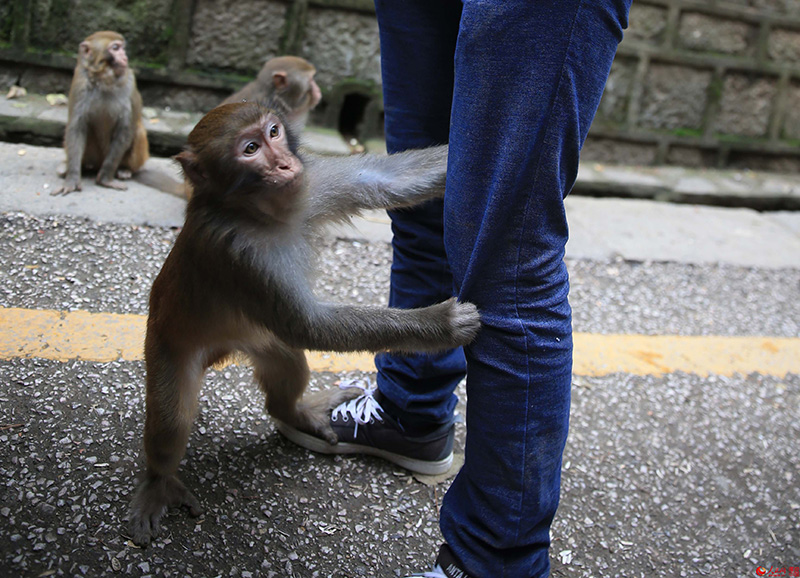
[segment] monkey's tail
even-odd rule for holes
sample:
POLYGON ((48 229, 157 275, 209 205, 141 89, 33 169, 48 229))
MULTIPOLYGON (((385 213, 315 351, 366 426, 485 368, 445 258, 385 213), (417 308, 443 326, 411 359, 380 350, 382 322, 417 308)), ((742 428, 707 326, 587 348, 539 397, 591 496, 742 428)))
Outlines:
POLYGON ((172 176, 163 172, 158 168, 151 168, 145 167, 137 172, 134 176, 134 180, 142 184, 169 194, 177 196, 184 199, 188 199, 191 194, 190 187, 184 182, 179 181, 172 176))

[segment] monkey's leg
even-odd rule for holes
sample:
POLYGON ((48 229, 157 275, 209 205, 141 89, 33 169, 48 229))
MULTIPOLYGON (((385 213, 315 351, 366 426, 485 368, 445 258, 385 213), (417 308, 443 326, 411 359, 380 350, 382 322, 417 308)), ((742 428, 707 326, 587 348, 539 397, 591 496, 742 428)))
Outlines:
POLYGON ((119 190, 126 190, 128 186, 119 181, 115 180, 118 168, 125 154, 131 145, 133 136, 130 117, 119 120, 112 133, 110 147, 101 167, 96 176, 96 183, 101 186, 119 190))
POLYGON ((194 495, 189 492, 177 476, 178 465, 184 454, 197 406, 197 398, 203 375, 203 367, 199 356, 172 359, 152 345, 152 340, 147 340, 146 347, 147 377, 144 443, 147 465, 145 476, 132 500, 129 518, 133 541, 144 546, 160 533, 160 522, 170 506, 186 506, 193 517, 201 514, 200 504, 194 495))
POLYGON ((334 407, 357 396, 362 391, 357 388, 345 389, 332 388, 311 395, 300 401, 309 379, 309 370, 304 353, 300 350, 273 351, 250 354, 254 365, 255 376, 262 390, 266 395, 266 409, 271 416, 302 431, 318 434, 330 443, 334 444, 339 440, 330 426, 330 413, 334 407))
POLYGON ((81 191, 81 166, 86 146, 88 127, 83 123, 76 120, 68 123, 65 134, 65 147, 67 158, 66 170, 63 176, 65 180, 63 185, 54 191, 51 195, 65 195, 75 191, 81 191))

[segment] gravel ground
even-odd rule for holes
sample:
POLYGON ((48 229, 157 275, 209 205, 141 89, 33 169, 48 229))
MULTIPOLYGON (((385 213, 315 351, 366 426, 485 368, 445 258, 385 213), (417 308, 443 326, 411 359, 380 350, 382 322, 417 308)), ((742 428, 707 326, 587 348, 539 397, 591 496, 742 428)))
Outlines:
MULTIPOLYGON (((789 337, 800 337, 800 269, 759 269, 729 266, 703 266, 669 263, 612 261, 606 262, 569 260, 574 329, 581 332, 700 335, 763 335, 789 337)), ((175 230, 147 227, 95 223, 87 220, 64 217, 37 218, 18 214, 0 214, 0 234, 11 242, 13 250, 0 252, 0 305, 29 308, 146 314, 149 289, 177 234, 175 230)), ((320 298, 341 301, 387 304, 391 250, 388 244, 322 238, 319 244, 319 275, 316 289, 320 298)))
MULTIPOLYGON (((402 576, 428 566, 440 542, 436 513, 450 481, 428 486, 390 464, 369 458, 315 456, 288 443, 274 431, 248 369, 234 366, 208 374, 182 475, 206 510, 197 521, 177 511, 167 517, 165 537, 144 551, 128 542, 124 520, 137 469, 143 417, 143 363, 94 363, 20 359, 0 362, 0 576, 218 576, 249 577, 402 576)), ((800 458, 796 448, 800 430, 800 376, 771 377, 758 375, 704 378, 678 373, 656 378, 621 375, 575 379, 571 433, 565 457, 562 504, 552 531, 553 576, 751 576, 757 566, 800 567, 800 458)), ((649 263, 572 261, 570 265, 576 331, 791 336, 800 335, 800 271, 649 263)), ((177 232, 171 230, 94 223, 72 218, 37 218, 10 213, 0 216, 1 237, 10 241, 0 252, 0 306, 145 314, 148 288, 177 232)), ((388 245, 323 239, 317 292, 324 298, 384 304, 388 288, 388 245)), ((314 374, 312 387, 331 387, 341 378, 369 376, 314 374)), ((458 448, 463 448, 463 427, 459 427, 458 448)))

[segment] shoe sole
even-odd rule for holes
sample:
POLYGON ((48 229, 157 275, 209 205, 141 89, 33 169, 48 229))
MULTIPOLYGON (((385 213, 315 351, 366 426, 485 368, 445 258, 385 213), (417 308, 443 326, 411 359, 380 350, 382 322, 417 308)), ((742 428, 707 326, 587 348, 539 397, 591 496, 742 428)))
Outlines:
POLYGON ((453 452, 440 461, 430 461, 414 459, 374 447, 343 442, 333 445, 324 440, 298 430, 278 420, 273 418, 277 430, 285 437, 294 443, 313 452, 332 455, 361 454, 369 455, 381 458, 416 473, 427 475, 439 475, 449 471, 453 462, 453 452))

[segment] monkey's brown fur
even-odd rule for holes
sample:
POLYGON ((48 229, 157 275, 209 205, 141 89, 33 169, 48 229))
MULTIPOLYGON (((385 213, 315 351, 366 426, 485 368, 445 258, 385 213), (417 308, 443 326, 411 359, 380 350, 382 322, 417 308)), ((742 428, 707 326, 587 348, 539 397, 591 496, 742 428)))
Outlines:
POLYGON ((81 190, 81 168, 97 170, 96 183, 102 186, 117 189, 126 189, 125 185, 114 178, 130 178, 132 172, 139 170, 149 157, 149 151, 146 130, 142 121, 142 102, 133 72, 128 65, 124 38, 114 31, 101 31, 90 35, 81 43, 69 95, 69 111, 64 143, 67 156, 67 165, 64 185, 53 193, 62 195, 81 190))
POLYGON ((319 103, 321 97, 320 90, 314 79, 316 68, 304 58, 286 55, 270 59, 264 65, 258 74, 256 79, 247 84, 241 89, 224 100, 221 104, 235 103, 244 101, 265 104, 273 102, 277 98, 288 116, 298 128, 297 122, 304 123, 305 115, 319 103))
POLYGON ((362 209, 401 208, 443 195, 447 160, 447 146, 390 155, 329 158, 299 157, 295 137, 276 112, 251 103, 222 105, 209 112, 190 133, 188 149, 177 157, 196 190, 187 207, 185 224, 152 287, 145 345, 146 377, 146 416, 143 442, 148 468, 131 504, 131 529, 134 542, 145 545, 160 531, 160 521, 168 507, 184 505, 195 515, 200 511, 199 502, 176 477, 196 411, 197 399, 205 369, 234 351, 242 351, 253 361, 255 377, 266 396, 266 411, 283 422, 336 444, 337 438, 329 423, 330 409, 360 392, 334 389, 300 400, 310 375, 303 350, 348 351, 436 351, 466 344, 474 338, 481 324, 475 305, 450 300, 429 307, 408 310, 318 302, 311 289, 312 242, 320 227, 329 221, 344 221, 362 209))

